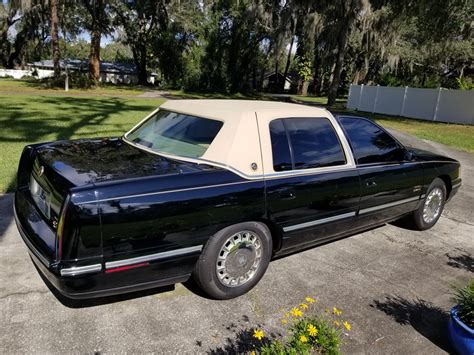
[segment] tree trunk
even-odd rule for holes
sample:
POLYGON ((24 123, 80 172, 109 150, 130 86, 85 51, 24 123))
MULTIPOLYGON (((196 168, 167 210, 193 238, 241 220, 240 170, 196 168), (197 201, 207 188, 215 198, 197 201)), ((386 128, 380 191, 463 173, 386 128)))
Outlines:
POLYGON ((148 85, 147 78, 147 53, 146 46, 142 46, 140 50, 139 60, 137 68, 138 82, 138 84, 143 85, 148 85))
POLYGON ((301 95, 303 96, 307 96, 309 84, 309 81, 304 81, 302 84, 301 95))
POLYGON ((100 78, 100 45, 101 35, 100 30, 97 29, 93 31, 92 30, 91 35, 90 55, 89 58, 89 75, 92 80, 98 81, 100 78))
POLYGON ((100 79, 100 51, 101 31, 99 22, 102 17, 102 13, 104 10, 104 5, 103 0, 95 0, 92 5, 94 7, 90 10, 92 16, 91 35, 91 40, 89 60, 89 75, 92 80, 97 81, 100 79))
POLYGON ((294 42, 294 36, 292 33, 292 36, 288 53, 285 69, 283 77, 283 82, 280 88, 283 93, 284 89, 286 82, 290 65, 291 61, 291 54, 294 42))
POLYGON ((335 104, 337 96, 341 73, 343 68, 344 59, 347 49, 348 37, 351 26, 354 19, 354 14, 351 13, 352 9, 352 0, 345 10, 344 17, 342 25, 338 34, 337 45, 337 53, 335 67, 333 72, 333 76, 328 92, 328 100, 327 105, 332 106, 335 104))
POLYGON ((58 10, 58 0, 50 0, 51 27, 51 38, 53 58, 54 71, 54 75, 56 78, 60 76, 60 55, 59 46, 58 29, 59 25, 58 10))

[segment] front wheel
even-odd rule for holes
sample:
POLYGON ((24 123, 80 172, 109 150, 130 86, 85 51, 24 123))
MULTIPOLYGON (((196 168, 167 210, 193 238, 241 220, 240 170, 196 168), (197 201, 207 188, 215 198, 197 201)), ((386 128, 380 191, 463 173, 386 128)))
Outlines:
POLYGON ((442 179, 436 178, 432 182, 427 191, 425 198, 420 206, 413 214, 413 222, 418 230, 426 230, 434 226, 441 216, 445 204, 447 193, 446 186, 442 179))
POLYGON ((196 265, 193 276, 198 285, 210 296, 217 299, 230 299, 246 293, 256 285, 267 269, 272 253, 272 240, 270 232, 266 226, 257 222, 247 222, 228 227, 220 231, 209 239, 196 265))

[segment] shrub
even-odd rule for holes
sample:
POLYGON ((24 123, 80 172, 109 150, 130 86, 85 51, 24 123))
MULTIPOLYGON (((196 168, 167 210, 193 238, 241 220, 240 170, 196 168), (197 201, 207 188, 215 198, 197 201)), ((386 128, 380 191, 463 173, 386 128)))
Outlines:
POLYGON ((455 301, 459 306, 457 313, 460 319, 468 326, 472 329, 474 329, 474 277, 467 286, 464 287, 457 290, 453 298, 454 303, 455 301))
POLYGON ((308 354, 314 352, 329 354, 339 354, 341 340, 340 338, 344 331, 351 331, 351 326, 348 321, 341 318, 342 311, 334 307, 331 311, 327 309, 321 314, 318 315, 311 311, 317 301, 310 297, 306 297, 304 302, 297 307, 292 308, 289 312, 285 312, 283 319, 281 321, 283 325, 288 325, 287 334, 283 339, 277 339, 270 341, 266 340, 262 329, 255 329, 253 335, 257 340, 261 341, 261 345, 254 350, 264 355, 277 354, 285 355, 288 354, 308 354))

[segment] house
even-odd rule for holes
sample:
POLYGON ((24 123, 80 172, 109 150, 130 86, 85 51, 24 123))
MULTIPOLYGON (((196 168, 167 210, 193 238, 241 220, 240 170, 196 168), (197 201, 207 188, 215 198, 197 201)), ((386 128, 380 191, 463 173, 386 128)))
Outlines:
MULTIPOLYGON (((126 63, 120 63, 102 62, 101 60, 100 67, 100 81, 104 83, 123 84, 135 84, 138 82, 138 78, 136 68, 134 64, 126 63)), ((89 60, 80 60, 72 59, 70 60, 61 60, 60 63, 61 70, 65 70, 67 62, 67 69, 70 71, 77 71, 85 73, 89 71, 89 60)), ((27 64, 29 68, 32 72, 37 71, 41 71, 43 78, 45 72, 51 75, 54 67, 53 60, 43 60, 27 64)), ((149 83, 154 84, 157 74, 155 73, 150 73, 148 79, 149 83)))
POLYGON ((277 82, 282 83, 284 79, 285 80, 283 88, 285 92, 290 90, 293 83, 293 82, 289 76, 288 75, 285 79, 284 76, 281 72, 275 73, 277 72, 269 72, 264 75, 262 86, 264 90, 272 92, 275 91, 280 91, 280 87, 277 82))

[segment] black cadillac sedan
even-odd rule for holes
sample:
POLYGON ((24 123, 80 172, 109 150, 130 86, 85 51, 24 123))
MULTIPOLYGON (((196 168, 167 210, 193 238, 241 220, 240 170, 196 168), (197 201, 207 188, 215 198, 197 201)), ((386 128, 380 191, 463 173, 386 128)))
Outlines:
POLYGON ((89 298, 128 292, 181 282, 192 277, 207 294, 218 299, 226 299, 245 294, 260 280, 272 258, 337 239, 405 217, 421 230, 431 228, 440 218, 445 203, 455 195, 461 185, 459 161, 425 151, 407 149, 382 128, 366 118, 333 115, 324 109, 286 103, 227 100, 168 101, 122 137, 51 142, 26 146, 20 159, 14 208, 17 225, 33 261, 53 286, 69 298, 89 298))

